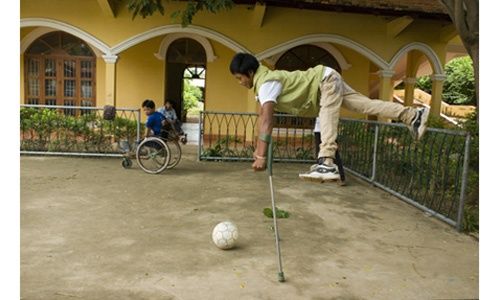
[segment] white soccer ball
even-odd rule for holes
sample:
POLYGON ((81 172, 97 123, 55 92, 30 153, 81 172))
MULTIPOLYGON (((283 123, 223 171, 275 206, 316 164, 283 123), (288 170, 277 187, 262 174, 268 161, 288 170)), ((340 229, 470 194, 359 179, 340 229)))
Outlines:
POLYGON ((217 224, 214 228, 212 232, 212 239, 215 245, 219 248, 224 250, 233 248, 235 246, 238 235, 238 229, 235 224, 230 221, 225 221, 217 224))

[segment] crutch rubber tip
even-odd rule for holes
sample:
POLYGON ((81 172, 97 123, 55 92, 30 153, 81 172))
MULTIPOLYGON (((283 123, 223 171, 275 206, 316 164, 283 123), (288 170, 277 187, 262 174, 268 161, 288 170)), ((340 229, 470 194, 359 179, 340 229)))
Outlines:
POLYGON ((285 282, 285 279, 284 274, 285 273, 282 272, 278 273, 278 278, 279 282, 285 282))

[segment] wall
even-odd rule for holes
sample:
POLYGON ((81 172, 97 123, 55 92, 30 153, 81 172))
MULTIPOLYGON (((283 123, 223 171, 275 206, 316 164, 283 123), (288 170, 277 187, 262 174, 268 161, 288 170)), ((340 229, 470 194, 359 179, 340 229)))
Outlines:
POLYGON ((205 110, 227 112, 248 112, 248 91, 245 87, 240 86, 238 82, 229 71, 229 65, 231 60, 235 54, 235 52, 219 43, 211 41, 215 53, 218 58, 213 62, 207 64, 206 79, 206 95, 205 110))
POLYGON ((161 41, 161 36, 139 44, 128 49, 121 54, 116 65, 116 98, 117 106, 131 108, 137 108, 141 106, 143 100, 148 99, 155 101, 157 107, 163 103, 164 98, 164 61, 157 59, 153 54, 158 48, 161 41))
MULTIPOLYGON (((253 94, 239 85, 228 70, 228 66, 235 52, 228 44, 242 46, 257 54, 288 41, 312 34, 330 34, 340 39, 347 39, 351 45, 334 44, 353 67, 343 72, 347 83, 363 94, 368 95, 370 79, 373 75, 374 63, 351 47, 364 47, 388 62, 398 50, 409 43, 418 42, 424 43, 432 48, 440 59, 444 60, 446 43, 440 40, 440 30, 447 22, 431 20, 416 20, 396 37, 387 36, 387 25, 394 17, 362 15, 356 14, 286 8, 267 7, 261 26, 254 22, 256 15, 252 5, 236 5, 232 10, 219 12, 215 15, 204 11, 196 15, 192 24, 206 30, 205 36, 216 33, 221 40, 209 40, 218 59, 207 63, 205 109, 217 111, 255 112, 257 108, 253 94)), ((157 13, 153 16, 145 19, 139 16, 134 21, 124 5, 118 8, 114 17, 107 15, 97 1, 85 0, 21 0, 21 19, 32 18, 41 18, 59 21, 84 31, 105 44, 110 49, 139 35, 174 23, 169 16, 170 12, 184 6, 183 2, 171 1, 166 4, 167 11, 163 17, 157 13)), ((119 58, 116 63, 116 105, 122 107, 139 107, 143 99, 150 98, 160 105, 165 97, 165 62, 156 58, 153 54, 157 52, 164 35, 154 36, 117 54, 119 58)), ((105 103, 104 98, 106 94, 104 83, 105 73, 105 63, 98 55, 97 62, 96 105, 100 106, 105 103)), ((21 39, 34 29, 32 28, 21 28, 21 39)), ((355 117, 359 115, 343 111, 341 115, 355 117)), ((23 90, 21 90, 21 101, 23 101, 23 90)), ((186 30, 179 27, 179 31, 186 30)))

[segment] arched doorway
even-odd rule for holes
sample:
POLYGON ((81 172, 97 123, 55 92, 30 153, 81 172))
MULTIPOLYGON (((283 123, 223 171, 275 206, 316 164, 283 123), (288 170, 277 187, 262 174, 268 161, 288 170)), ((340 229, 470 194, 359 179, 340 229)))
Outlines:
POLYGON ((184 95, 184 80, 201 79, 204 81, 206 66, 206 54, 202 45, 198 42, 192 39, 186 38, 180 38, 171 43, 166 54, 166 59, 167 63, 166 68, 166 90, 165 95, 166 99, 170 100, 174 107, 178 116, 182 116, 182 121, 185 122, 184 95), (203 78, 199 75, 203 75, 203 78))
MULTIPOLYGON (((95 55, 89 46, 82 40, 70 34, 60 31, 55 31, 44 35, 33 42, 27 50, 25 54, 25 63, 24 67, 25 77, 25 103, 30 104, 76 106, 95 106, 95 70, 96 60, 95 55)), ((69 109, 64 112, 72 115, 76 114, 76 110, 69 109)))

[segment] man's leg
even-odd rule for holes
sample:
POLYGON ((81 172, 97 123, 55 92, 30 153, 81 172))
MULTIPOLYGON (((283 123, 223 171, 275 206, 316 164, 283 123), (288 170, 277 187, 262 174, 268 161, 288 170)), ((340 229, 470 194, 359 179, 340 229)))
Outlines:
POLYGON ((389 101, 378 100, 376 99, 371 99, 355 91, 349 90, 351 91, 345 93, 342 107, 355 112, 371 115, 381 116, 380 117, 403 121, 406 124, 410 124, 416 113, 416 109, 412 107, 404 106, 400 104, 389 101))
POLYGON ((340 110, 343 100, 343 83, 341 78, 335 71, 320 84, 320 109, 319 113, 321 140, 320 148, 318 158, 327 158, 332 160, 332 164, 335 156, 335 152, 338 147, 336 141, 338 132, 338 127, 340 115, 340 110))
POLYGON ((343 94, 343 86, 341 77, 335 72, 320 82, 320 104, 319 119, 321 142, 318 157, 319 164, 312 166, 310 171, 299 175, 300 178, 305 179, 319 181, 327 181, 340 179, 337 167, 333 162, 337 148, 336 140, 343 94))
POLYGON ((356 112, 370 115, 374 115, 382 117, 401 121, 408 126, 412 134, 418 139, 424 134, 429 113, 429 108, 414 108, 389 101, 377 100, 371 99, 355 91, 346 84, 344 82, 344 95, 342 103, 342 107, 350 110, 356 112))

